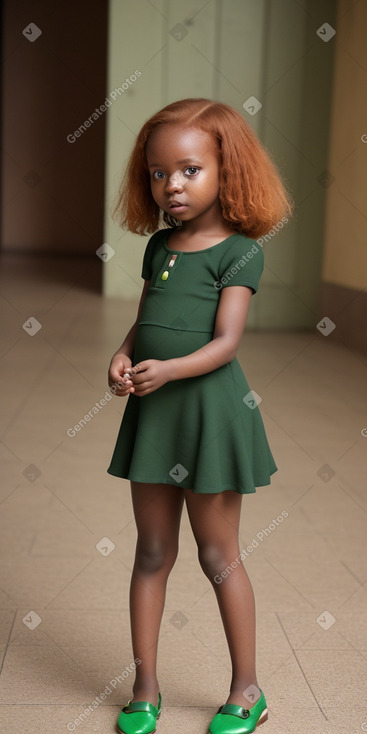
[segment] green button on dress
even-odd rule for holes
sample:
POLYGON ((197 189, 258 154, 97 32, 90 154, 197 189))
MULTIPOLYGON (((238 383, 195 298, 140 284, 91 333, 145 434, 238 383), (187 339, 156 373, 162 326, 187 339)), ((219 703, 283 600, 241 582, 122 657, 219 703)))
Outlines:
MULTIPOLYGON (((231 489, 243 494, 256 492, 256 487, 270 485, 270 476, 278 470, 267 440, 261 413, 238 361, 235 357, 232 361, 206 374, 170 382, 145 396, 129 395, 110 464, 107 470, 109 474, 138 482, 161 483, 188 488, 198 493, 216 493, 231 489)), ((256 295, 264 264, 263 251, 256 241, 235 233, 216 245, 196 252, 182 252, 167 247, 171 229, 161 229, 148 240, 143 261, 141 277, 150 281, 137 328, 133 365, 147 359, 163 360, 185 356, 208 344, 213 338, 216 313, 222 289, 234 285, 249 286, 256 295)))

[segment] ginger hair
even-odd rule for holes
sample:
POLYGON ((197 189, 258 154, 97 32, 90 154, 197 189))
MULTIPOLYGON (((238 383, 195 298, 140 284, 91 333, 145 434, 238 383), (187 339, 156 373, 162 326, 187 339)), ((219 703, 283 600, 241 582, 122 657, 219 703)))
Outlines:
MULTIPOLYGON (((292 214, 293 202, 285 188, 277 167, 251 127, 235 109, 226 104, 203 98, 187 98, 169 104, 146 121, 138 135, 119 189, 112 215, 119 225, 133 233, 143 235, 155 232, 159 227, 161 211, 151 195, 150 176, 146 158, 146 146, 149 136, 159 125, 178 125, 199 129, 210 134, 219 158, 219 196, 223 215, 229 229, 255 239, 265 234, 286 215, 292 214)), ((182 225, 165 211, 162 218, 167 226, 182 225)))

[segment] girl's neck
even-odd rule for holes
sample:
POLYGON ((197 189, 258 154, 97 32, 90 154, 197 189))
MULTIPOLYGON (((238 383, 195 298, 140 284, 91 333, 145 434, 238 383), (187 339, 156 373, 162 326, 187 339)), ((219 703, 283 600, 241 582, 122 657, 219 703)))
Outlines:
POLYGON ((176 228, 176 237, 177 237, 183 240, 192 239, 204 241, 220 237, 226 237, 234 233, 234 230, 229 228, 227 224, 223 222, 218 223, 211 226, 205 227, 201 225, 193 224, 193 226, 190 222, 186 222, 176 228))

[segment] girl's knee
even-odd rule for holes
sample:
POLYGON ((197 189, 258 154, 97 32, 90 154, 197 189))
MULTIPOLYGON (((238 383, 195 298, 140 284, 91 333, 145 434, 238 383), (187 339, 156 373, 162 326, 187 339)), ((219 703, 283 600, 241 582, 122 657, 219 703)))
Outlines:
POLYGON ((165 570, 169 572, 172 568, 176 560, 178 552, 178 546, 166 548, 168 547, 156 543, 152 544, 148 544, 145 542, 141 543, 137 543, 135 562, 135 567, 141 572, 145 574, 150 574, 165 570))
POLYGON ((216 575, 221 573, 234 559, 236 555, 235 551, 215 544, 206 544, 198 547, 198 556, 201 567, 206 576, 212 581, 216 575))

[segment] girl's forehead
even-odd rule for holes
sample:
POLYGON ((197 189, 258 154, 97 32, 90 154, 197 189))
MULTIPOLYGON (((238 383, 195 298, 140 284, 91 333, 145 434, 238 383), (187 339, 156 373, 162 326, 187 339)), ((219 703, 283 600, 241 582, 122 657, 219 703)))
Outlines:
POLYGON ((210 134, 198 128, 189 128, 176 125, 172 126, 162 125, 155 129, 150 135, 147 141, 146 147, 147 157, 157 154, 167 157, 184 156, 194 156, 203 155, 213 150, 213 140, 210 134))

